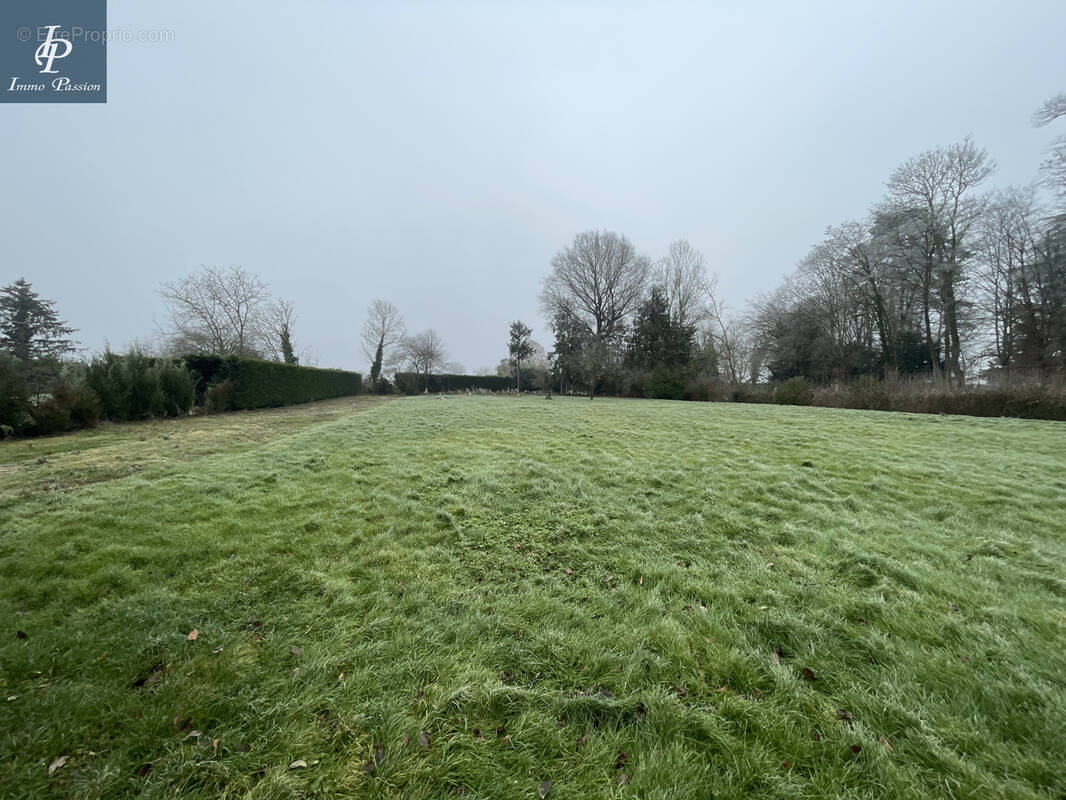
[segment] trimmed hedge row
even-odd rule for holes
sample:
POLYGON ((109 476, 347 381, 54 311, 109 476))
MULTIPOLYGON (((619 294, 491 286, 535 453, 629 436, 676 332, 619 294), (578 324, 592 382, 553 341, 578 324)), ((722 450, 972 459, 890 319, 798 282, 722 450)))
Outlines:
POLYGON ((494 375, 487 376, 443 374, 444 375, 430 375, 427 380, 417 373, 402 372, 395 375, 395 382, 398 392, 405 394, 418 394, 425 390, 434 393, 473 390, 505 391, 514 388, 514 378, 494 375))
POLYGON ((693 382, 686 388, 685 399, 749 403, 768 403, 917 413, 1019 418, 1066 421, 1066 386, 1059 384, 1041 385, 1036 383, 1007 386, 978 386, 952 387, 915 379, 886 382, 868 375, 850 383, 826 387, 815 387, 802 378, 793 378, 778 384, 747 384, 729 385, 713 380, 693 382))
POLYGON ((962 388, 906 385, 898 387, 890 387, 876 381, 861 379, 855 383, 841 387, 815 390, 812 404, 831 407, 939 414, 955 414, 982 417, 1009 417, 1031 419, 1066 421, 1066 392, 1060 387, 1033 385, 1002 387, 979 386, 962 388))
POLYGON ((273 407, 357 394, 362 390, 362 376, 358 373, 333 369, 324 369, 253 359, 207 355, 191 355, 184 358, 186 364, 201 375, 197 390, 198 400, 216 406, 216 410, 234 410, 273 407))

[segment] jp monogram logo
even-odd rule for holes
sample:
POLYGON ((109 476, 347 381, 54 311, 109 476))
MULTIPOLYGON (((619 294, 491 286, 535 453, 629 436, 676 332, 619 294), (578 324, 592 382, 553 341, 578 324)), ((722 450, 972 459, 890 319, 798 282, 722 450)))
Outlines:
POLYGON ((43 67, 39 72, 58 74, 58 70, 53 68, 53 62, 57 59, 66 58, 71 52, 74 45, 67 39, 55 37, 55 32, 59 25, 51 25, 47 27, 48 33, 46 40, 40 44, 35 53, 35 60, 36 64, 43 67), (65 49, 59 53, 59 45, 64 45, 65 49))

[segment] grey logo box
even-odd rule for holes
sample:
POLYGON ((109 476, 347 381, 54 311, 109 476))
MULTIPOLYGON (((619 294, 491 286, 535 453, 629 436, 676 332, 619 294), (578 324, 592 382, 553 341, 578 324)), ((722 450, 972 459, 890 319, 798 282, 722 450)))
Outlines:
POLYGON ((0 0, 0 103, 105 103, 107 99, 107 17, 106 0, 0 0))

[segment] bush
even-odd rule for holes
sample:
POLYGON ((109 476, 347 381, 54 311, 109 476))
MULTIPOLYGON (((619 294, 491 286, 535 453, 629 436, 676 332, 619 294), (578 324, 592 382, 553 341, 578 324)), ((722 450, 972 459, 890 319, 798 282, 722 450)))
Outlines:
POLYGON ((124 355, 116 354, 107 349, 101 356, 95 356, 85 371, 85 382, 99 398, 102 417, 116 421, 133 420, 162 415, 177 416, 188 411, 193 405, 195 398, 196 379, 184 362, 150 356, 134 348, 124 355))
POLYGON ((4 432, 2 438, 20 433, 32 420, 28 413, 29 406, 25 383, 19 360, 5 351, 0 351, 0 424, 4 432))
POLYGON ((161 404, 163 412, 168 416, 176 417, 186 413, 193 407, 196 397, 196 378, 184 364, 180 364, 169 361, 161 361, 156 368, 157 379, 161 393, 161 404))
POLYGON ((130 389, 127 373, 123 365, 122 357, 107 349, 102 355, 94 356, 87 369, 85 379, 88 386, 95 392, 99 399, 103 417, 112 420, 123 420, 128 418, 130 389))
POLYGON ((892 410, 920 413, 960 414, 985 417, 1012 417, 1054 420, 1066 420, 1066 390, 1035 384, 1004 387, 950 387, 938 384, 914 384, 902 384, 890 397, 892 410))
POLYGON ((126 419, 143 419, 164 414, 164 396, 159 381, 158 366, 155 359, 136 349, 131 349, 127 355, 122 358, 122 363, 129 389, 126 419))
POLYGON ((866 375, 859 378, 847 386, 847 398, 848 406, 855 409, 878 410, 886 410, 890 408, 890 402, 889 393, 884 382, 873 376, 866 375))
POLYGON ((647 384, 651 377, 651 373, 647 371, 634 369, 622 371, 620 383, 620 395, 625 397, 638 398, 642 398, 646 397, 646 390, 647 384))
POLYGON ((53 396, 41 400, 35 405, 31 405, 30 412, 33 422, 31 431, 34 436, 46 436, 64 432, 68 429, 70 421, 70 409, 53 396))
POLYGON ((101 404, 96 394, 86 386, 71 386, 65 383, 56 389, 54 399, 66 406, 69 412, 69 427, 74 428, 93 428, 97 426, 101 416, 101 404))
POLYGON ((793 377, 778 385, 774 393, 774 400, 777 404, 806 406, 811 404, 814 397, 813 389, 804 377, 793 377))
POLYGON ((100 407, 99 400, 93 391, 84 386, 76 386, 60 378, 51 395, 30 406, 29 411, 33 421, 31 432, 35 435, 51 435, 77 428, 91 428, 96 426, 100 417, 100 407))
POLYGON ((644 387, 644 395, 649 398, 679 400, 683 398, 685 386, 676 374, 663 364, 659 363, 653 369, 644 387))
POLYGON ((729 400, 733 402, 746 403, 770 403, 774 402, 774 392, 772 387, 767 384, 755 384, 747 383, 745 384, 738 384, 731 386, 727 395, 729 400))
POLYGON ((126 355, 119 355, 107 349, 101 356, 95 356, 87 369, 86 383, 99 396, 103 416, 108 419, 118 421, 139 419, 163 413, 163 397, 153 359, 139 350, 131 349, 126 355))

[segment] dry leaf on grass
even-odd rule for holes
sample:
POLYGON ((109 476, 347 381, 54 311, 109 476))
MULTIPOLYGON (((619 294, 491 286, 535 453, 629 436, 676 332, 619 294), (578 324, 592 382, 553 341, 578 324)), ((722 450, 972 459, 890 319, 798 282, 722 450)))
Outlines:
POLYGON ((380 747, 376 747, 374 753, 373 758, 364 765, 364 771, 369 774, 383 761, 386 752, 380 747))
POLYGON ((195 641, 198 639, 199 633, 198 629, 195 628, 189 632, 187 636, 187 641, 195 641))
POLYGON ((63 755, 56 758, 48 767, 48 775, 51 776, 59 769, 65 765, 69 759, 69 755, 63 755))

